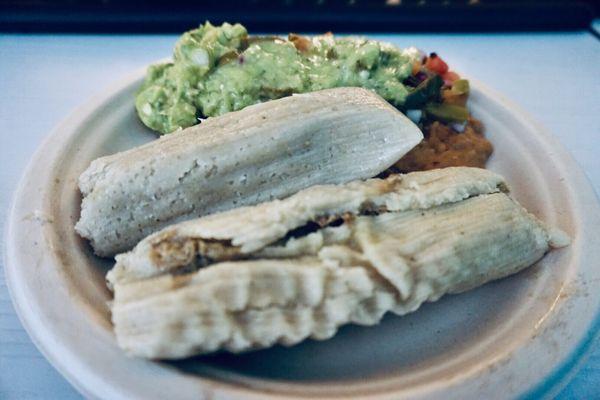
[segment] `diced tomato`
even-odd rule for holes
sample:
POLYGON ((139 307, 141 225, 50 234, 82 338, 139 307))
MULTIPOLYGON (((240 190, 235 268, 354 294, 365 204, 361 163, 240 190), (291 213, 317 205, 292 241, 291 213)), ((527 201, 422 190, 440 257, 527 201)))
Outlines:
POLYGON ((437 54, 433 53, 432 52, 428 58, 427 56, 427 59, 425 63, 425 67, 431 71, 435 72, 441 75, 445 74, 448 70, 448 66, 437 54))
POLYGON ((461 78, 460 77, 457 73, 456 73, 452 71, 448 71, 441 75, 445 83, 449 85, 453 83, 455 81, 461 78))

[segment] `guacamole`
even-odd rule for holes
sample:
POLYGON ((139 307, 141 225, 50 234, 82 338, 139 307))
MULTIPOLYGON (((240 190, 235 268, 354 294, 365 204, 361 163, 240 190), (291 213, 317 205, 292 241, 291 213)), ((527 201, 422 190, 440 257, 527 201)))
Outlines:
POLYGON ((360 38, 335 38, 330 34, 309 38, 291 34, 287 39, 272 37, 251 37, 241 24, 214 26, 207 22, 196 29, 184 33, 175 46, 173 62, 154 65, 149 68, 144 82, 136 98, 136 108, 139 116, 145 125, 163 134, 197 124, 201 118, 221 115, 256 103, 299 93, 344 86, 359 86, 373 90, 395 106, 402 107, 409 92, 403 81, 411 75, 413 63, 420 58, 419 52, 413 48, 402 50, 386 43, 360 38))

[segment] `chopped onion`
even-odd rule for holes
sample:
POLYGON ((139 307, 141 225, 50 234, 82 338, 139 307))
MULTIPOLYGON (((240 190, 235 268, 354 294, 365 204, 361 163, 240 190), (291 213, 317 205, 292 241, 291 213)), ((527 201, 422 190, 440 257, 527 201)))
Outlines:
POLYGON ((151 103, 146 103, 142 106, 141 110, 143 114, 148 116, 152 114, 152 108, 150 104, 151 103))
POLYGON ((415 61, 419 61, 420 62, 426 54, 426 53, 419 49, 411 46, 402 50, 402 54, 407 57, 413 62, 415 61))
POLYGON ((203 49, 195 49, 190 56, 191 61, 195 64, 199 66, 208 66, 209 64, 209 55, 207 51, 203 49))
POLYGON ((450 124, 451 128, 460 133, 461 133, 465 130, 467 123, 467 121, 463 121, 465 122, 458 123, 454 123, 450 124))
POLYGON ((420 120, 422 116, 422 110, 414 109, 410 110, 407 110, 406 112, 406 116, 415 123, 418 123, 420 120))

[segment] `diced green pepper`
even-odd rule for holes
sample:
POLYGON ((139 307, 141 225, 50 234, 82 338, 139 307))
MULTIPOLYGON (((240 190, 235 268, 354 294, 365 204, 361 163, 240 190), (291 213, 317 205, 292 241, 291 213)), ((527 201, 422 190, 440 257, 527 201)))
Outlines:
POLYGON ((466 107, 457 105, 445 104, 427 104, 424 109, 427 115, 433 117, 433 119, 439 120, 445 122, 463 122, 467 120, 469 116, 469 113, 466 107))
POLYGON ((469 81, 465 79, 458 79, 452 84, 451 91, 452 93, 457 95, 468 94, 470 90, 469 81))
POLYGON ((443 84, 443 80, 440 75, 435 74, 422 82, 412 91, 407 95, 403 108, 407 110, 410 109, 415 109, 419 108, 430 100, 439 96, 440 90, 443 84))

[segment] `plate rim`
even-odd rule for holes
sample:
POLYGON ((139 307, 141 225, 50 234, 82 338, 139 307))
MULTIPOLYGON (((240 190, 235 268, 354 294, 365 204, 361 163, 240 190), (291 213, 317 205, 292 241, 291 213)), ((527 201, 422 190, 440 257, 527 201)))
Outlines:
MULTIPOLYGON (((51 364, 56 369, 81 393, 90 398, 97 398, 97 393, 90 389, 77 374, 69 370, 69 366, 48 348, 40 332, 33 329, 37 316, 32 314, 28 307, 28 298, 23 299, 22 288, 19 288, 18 275, 16 263, 10 256, 15 246, 16 239, 12 233, 18 221, 17 202, 27 187, 28 180, 42 156, 43 149, 57 137, 68 139, 77 129, 67 127, 72 120, 80 123, 94 113, 98 106, 105 103, 141 78, 145 71, 146 67, 139 69, 110 85, 103 91, 79 105, 51 130, 38 146, 21 176, 17 187, 12 196, 4 234, 4 261, 7 286, 12 302, 19 319, 35 346, 51 364)), ((553 367, 552 371, 520 397, 527 399, 544 398, 549 396, 567 383, 570 377, 581 364, 600 336, 600 308, 598 308, 588 330, 578 344, 572 348, 568 355, 553 367)), ((568 171, 569 176, 577 177, 577 187, 584 186, 594 199, 594 207, 600 211, 598 196, 585 173, 576 161, 555 136, 520 107, 499 93, 474 79, 469 79, 475 90, 501 104, 521 121, 532 126, 544 141, 555 150, 557 159, 574 167, 568 171)))

